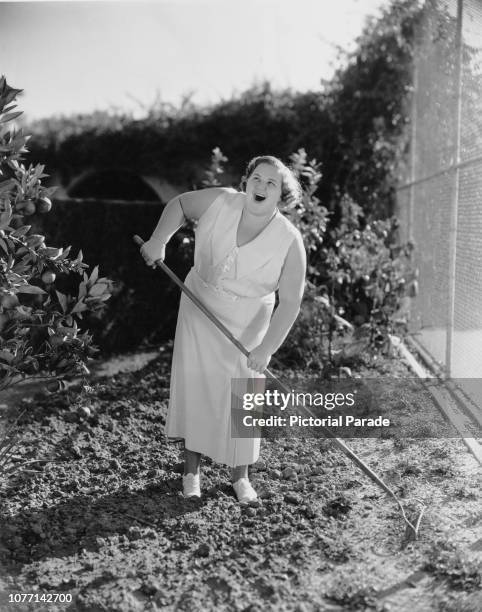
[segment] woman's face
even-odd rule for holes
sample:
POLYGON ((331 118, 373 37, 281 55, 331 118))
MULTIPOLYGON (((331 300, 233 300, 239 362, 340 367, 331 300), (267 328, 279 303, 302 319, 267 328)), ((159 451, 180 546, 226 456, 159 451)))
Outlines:
POLYGON ((266 163, 260 163, 253 171, 247 180, 246 186, 247 204, 249 212, 261 216, 273 213, 281 199, 282 189, 282 176, 280 171, 273 165, 266 163))

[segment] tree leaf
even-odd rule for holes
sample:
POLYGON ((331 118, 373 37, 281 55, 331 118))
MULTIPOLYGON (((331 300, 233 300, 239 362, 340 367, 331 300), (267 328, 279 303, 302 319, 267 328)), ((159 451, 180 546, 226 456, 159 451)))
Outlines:
POLYGON ((45 247, 43 251, 43 255, 44 254, 51 259, 55 259, 59 258, 62 254, 62 248, 49 247, 45 247))
POLYGON ((14 100, 17 95, 23 91, 22 89, 17 89, 9 87, 7 87, 7 92, 5 98, 5 104, 8 104, 14 100))
POLYGON ((14 360, 15 356, 11 353, 7 351, 1 350, 0 353, 0 359, 7 362, 7 363, 11 363, 14 360))
POLYGON ((27 284, 19 287, 16 290, 17 293, 34 294, 38 295, 45 294, 47 293, 44 290, 39 287, 27 284))
POLYGON ((91 274, 89 281, 92 285, 95 284, 95 283, 98 278, 99 266, 95 266, 91 274))
MULTIPOLYGON (((68 255, 71 249, 71 246, 67 246, 63 251, 58 257, 57 259, 60 261, 66 258, 68 255)), ((62 247, 60 250, 62 251, 62 247)))
POLYGON ((108 287, 107 284, 99 283, 98 283, 92 287, 89 292, 90 297, 97 297, 105 293, 108 287))
POLYGON ((28 233, 28 232, 31 228, 31 226, 30 225, 26 225, 16 229, 13 233, 12 231, 11 236, 18 237, 23 236, 28 233))
POLYGON ((84 301, 79 300, 72 310, 71 312, 72 314, 76 313, 80 313, 79 314, 87 309, 87 307, 85 303, 82 302, 84 301))
POLYGON ((13 120, 22 114, 22 111, 15 111, 17 112, 8 113, 2 116, 0 116, 0 124, 13 120))
POLYGON ((66 313, 67 311, 67 296, 64 294, 58 291, 56 291, 56 293, 58 300, 63 312, 66 313))
MULTIPOLYGON (((17 180, 13 179, 9 179, 1 182, 0 183, 0 195, 10 191, 15 185, 17 180)), ((9 148, 6 149, 9 150, 9 148)))
POLYGON ((2 112, 5 113, 6 113, 11 111, 19 105, 16 104, 10 104, 9 106, 7 103, 2 112))
MULTIPOLYGON (((84 281, 79 284, 79 294, 78 292, 79 299, 84 297, 87 293, 86 284, 86 282, 84 281)), ((84 275, 84 278, 86 278, 86 275, 84 275)))
POLYGON ((8 224, 11 218, 11 213, 10 213, 6 211, 0 214, 0 227, 4 228, 4 227, 8 226, 8 224))

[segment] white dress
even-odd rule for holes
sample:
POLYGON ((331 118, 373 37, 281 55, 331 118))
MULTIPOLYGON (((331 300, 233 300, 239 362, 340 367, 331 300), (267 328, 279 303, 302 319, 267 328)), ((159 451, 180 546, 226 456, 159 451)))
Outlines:
MULTIPOLYGON (((196 228, 194 264, 185 280, 185 284, 249 351, 259 344, 267 331, 275 302, 275 293, 287 253, 298 232, 294 225, 278 211, 262 232, 247 244, 237 247, 236 236, 246 194, 231 190, 221 194, 201 217, 196 228)), ((214 460, 232 467, 256 462, 259 456, 260 438, 231 438, 231 378, 265 378, 247 367, 247 358, 225 337, 196 305, 183 293, 181 297, 175 337, 171 375, 170 394, 166 431, 167 437, 184 438, 186 449, 208 456, 214 460)))

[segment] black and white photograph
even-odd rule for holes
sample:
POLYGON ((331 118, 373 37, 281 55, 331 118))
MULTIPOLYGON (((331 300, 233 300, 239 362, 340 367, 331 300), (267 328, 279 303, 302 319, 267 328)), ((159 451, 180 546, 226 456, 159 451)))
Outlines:
POLYGON ((0 0, 0 612, 157 612, 480 612, 482 605, 482 0, 0 0))

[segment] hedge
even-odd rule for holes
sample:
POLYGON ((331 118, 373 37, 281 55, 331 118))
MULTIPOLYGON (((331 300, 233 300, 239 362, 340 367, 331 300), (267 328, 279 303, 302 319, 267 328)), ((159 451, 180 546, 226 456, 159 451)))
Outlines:
MULTIPOLYGON (((162 272, 147 267, 132 238, 135 233, 146 239, 150 236, 164 207, 161 203, 133 201, 97 200, 53 200, 53 210, 47 215, 31 217, 29 222, 46 236, 47 244, 71 245, 74 253, 81 249, 86 262, 100 264, 100 274, 115 280, 115 289, 110 300, 107 317, 96 319, 91 317, 86 320, 86 325, 94 335, 94 342, 100 346, 103 353, 113 353, 134 349, 142 341, 148 339, 154 343, 173 337, 180 292, 162 272)), ((190 247, 182 245, 186 234, 182 231, 175 236, 168 246, 166 263, 183 279, 191 266, 192 256, 190 247)), ((58 285, 62 288, 62 278, 58 285)))

